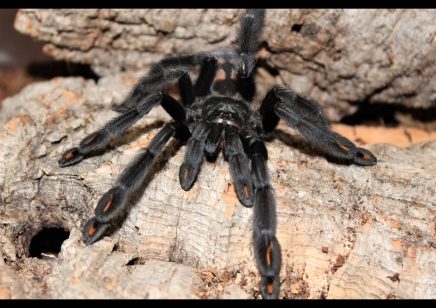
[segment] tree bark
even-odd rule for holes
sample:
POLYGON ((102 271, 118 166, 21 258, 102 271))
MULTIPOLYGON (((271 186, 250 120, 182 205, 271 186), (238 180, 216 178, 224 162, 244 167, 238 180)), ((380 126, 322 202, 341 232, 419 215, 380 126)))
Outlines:
MULTIPOLYGON (((337 121, 346 115, 354 113, 362 102, 398 104, 410 108, 436 108, 436 10, 389 9, 353 10, 332 9, 312 10, 305 9, 279 10, 267 10, 261 38, 259 56, 262 68, 262 74, 259 83, 266 88, 277 83, 288 85, 298 91, 306 93, 321 104, 330 118, 337 121)), ((221 46, 230 46, 241 10, 237 9, 156 10, 88 9, 26 9, 19 12, 16 19, 15 28, 20 32, 46 42, 44 51, 56 59, 88 64, 102 77, 124 70, 129 71, 143 69, 166 56, 184 52, 208 51, 221 46)))
MULTIPOLYGON (((116 115, 110 108, 112 104, 121 102, 148 67, 169 54, 204 51, 230 44, 241 10, 20 10, 15 26, 20 31, 47 42, 44 50, 56 59, 89 64, 102 77, 97 82, 80 78, 58 78, 28 86, 18 95, 4 100, 0 121, 0 251, 0 298, 259 298, 259 275, 252 249, 252 210, 241 205, 236 196, 228 164, 221 155, 214 162, 204 161, 196 182, 187 193, 179 185, 178 174, 186 148, 174 140, 170 140, 141 187, 129 198, 129 205, 110 225, 104 238, 91 246, 85 246, 81 238, 82 227, 93 215, 98 200, 114 183, 127 164, 148 145, 151 139, 171 118, 158 106, 122 136, 112 141, 109 146, 74 166, 60 169, 58 162, 62 154, 116 115), (61 228, 71 232, 58 254, 46 253, 40 258, 29 257, 32 238, 45 228, 61 228)), ((435 298, 436 256, 435 204, 436 142, 425 142, 403 148, 388 144, 362 145, 377 155, 378 163, 375 167, 361 167, 333 161, 281 122, 278 130, 267 145, 269 156, 268 164, 277 207, 277 237, 282 248, 281 287, 280 298, 435 298)), ((436 10, 268 10, 262 34, 258 78, 260 96, 274 84, 285 84, 304 92, 321 103, 330 118, 336 120, 355 111, 357 104, 364 101, 403 104, 417 108, 433 108, 435 104, 436 10)))
MULTIPOLYGON (((130 199, 127 209, 112 222, 105 238, 89 247, 81 241, 81 229, 93 212, 99 198, 112 187, 117 177, 129 161, 146 147, 151 139, 169 118, 161 107, 157 107, 122 136, 116 139, 104 150, 74 166, 60 169, 58 161, 64 151, 78 144, 80 140, 116 115, 109 107, 114 103, 120 103, 138 77, 130 74, 118 74, 101 78, 98 83, 80 78, 58 78, 28 86, 19 95, 5 100, 1 121, 0 148, 1 226, 0 243, 3 256, 0 261, 0 297, 8 298, 259 298, 259 273, 255 263, 252 247, 252 210, 241 205, 236 196, 228 166, 221 155, 213 162, 204 161, 194 186, 187 192, 181 189, 178 180, 178 171, 186 149, 173 139, 169 142, 142 186, 130 199), (41 230, 50 227, 60 227, 71 232, 58 256, 44 255, 42 259, 28 257, 31 239, 41 230)), ((375 167, 363 167, 332 162, 319 150, 297 135, 281 122, 279 129, 267 146, 269 153, 268 167, 275 192, 278 219, 277 236, 282 248, 281 298, 435 298, 434 278, 436 273, 434 262, 436 256, 435 203, 436 142, 419 143, 406 149, 387 144, 365 146, 379 158, 375 167)))

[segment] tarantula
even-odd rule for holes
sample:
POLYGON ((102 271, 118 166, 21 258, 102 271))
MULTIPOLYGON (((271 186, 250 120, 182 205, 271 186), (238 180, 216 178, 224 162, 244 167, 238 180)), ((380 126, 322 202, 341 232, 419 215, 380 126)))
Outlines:
POLYGON ((159 103, 174 120, 162 128, 151 141, 148 147, 130 163, 117 179, 114 187, 104 194, 99 201, 95 210, 95 216, 86 223, 83 230, 83 239, 87 246, 97 241, 104 233, 107 225, 126 205, 130 194, 138 188, 170 138, 174 137, 186 143, 187 148, 184 160, 179 172, 180 183, 184 190, 189 190, 195 181, 204 155, 215 155, 221 148, 229 163, 235 189, 240 202, 246 207, 253 207, 254 253, 261 276, 260 288, 263 299, 278 299, 280 287, 279 274, 281 263, 281 249, 276 237, 276 209, 267 167, 268 156, 264 142, 274 131, 280 119, 313 143, 321 147, 329 154, 336 158, 360 165, 371 166, 376 164, 377 159, 370 151, 357 147, 349 140, 331 130, 329 121, 318 104, 302 96, 289 88, 277 86, 268 91, 258 109, 250 108, 256 93, 254 74, 259 33, 264 19, 265 11, 261 9, 249 9, 241 16, 233 48, 219 48, 208 53, 202 52, 197 54, 168 57, 153 66, 148 74, 139 81, 122 104, 112 108, 121 114, 110 121, 101 129, 85 137, 78 146, 65 152, 59 162, 61 168, 79 163, 89 153, 109 143, 112 138, 118 137, 159 103), (178 83, 180 102, 161 90, 173 83, 178 83), (193 84, 189 73, 199 67, 198 77, 193 84))

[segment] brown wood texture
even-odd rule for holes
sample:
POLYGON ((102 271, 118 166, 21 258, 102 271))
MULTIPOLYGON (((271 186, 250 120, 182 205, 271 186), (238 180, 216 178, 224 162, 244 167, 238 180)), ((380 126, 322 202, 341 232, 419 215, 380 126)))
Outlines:
MULTIPOLYGON (((252 252, 252 210, 241 206, 235 194, 228 166, 221 156, 214 162, 204 162, 197 180, 189 192, 182 190, 178 182, 178 168, 182 162, 185 149, 171 140, 141 188, 133 195, 125 212, 111 223, 110 232, 100 242, 87 247, 82 243, 80 229, 91 216, 98 200, 112 185, 127 163, 146 146, 168 118, 159 106, 122 136, 113 141, 108 149, 72 167, 60 168, 57 163, 62 153, 117 114, 109 109, 112 103, 120 102, 136 79, 125 75, 100 78, 98 83, 80 78, 60 78, 27 86, 20 94, 4 101, 7 117, 2 123, 0 159, 1 217, 0 243, 2 252, 0 290, 3 297, 20 298, 126 298, 257 297, 259 275, 252 252), (31 238, 44 227, 62 227, 71 231, 70 237, 63 245, 58 258, 26 258, 31 238)), ((435 170, 436 142, 419 143, 407 148, 384 144, 367 146, 378 158, 378 165, 371 167, 336 164, 281 123, 275 137, 268 145, 269 155, 268 167, 275 190, 278 221, 277 236, 282 248, 282 298, 434 298, 435 256, 435 170)))
MULTIPOLYGON (((412 108, 434 108, 436 103, 436 10, 384 9, 357 10, 329 9, 310 10, 306 9, 268 9, 261 37, 261 49, 259 55, 263 63, 278 74, 275 81, 292 87, 311 96, 322 105, 330 118, 335 121, 356 111, 359 104, 364 101, 397 104, 412 108)), ((241 9, 177 9, 167 10, 133 9, 129 10, 115 9, 28 9, 19 11, 15 24, 16 30, 48 43, 44 47, 44 52, 58 60, 64 60, 77 63, 90 64, 97 74, 104 76, 124 70, 129 71, 144 69, 166 56, 178 53, 208 51, 214 48, 231 44, 241 9)))
MULTIPOLYGON (((242 206, 236 197, 228 164, 221 155, 213 162, 204 161, 195 184, 188 193, 179 186, 178 173, 186 148, 171 139, 139 190, 133 194, 126 209, 112 222, 105 237, 94 245, 84 246, 80 230, 93 213, 98 200, 113 184, 128 162, 141 152, 169 118, 159 106, 103 150, 72 167, 60 168, 57 163, 62 154, 116 115, 109 106, 120 103, 149 65, 170 54, 185 51, 203 51, 230 44, 240 10, 28 10, 19 11, 15 26, 20 31, 47 42, 44 51, 56 59, 90 64, 101 77, 97 82, 80 78, 58 78, 29 85, 18 94, 4 100, 0 120, 0 298, 259 298, 259 275, 252 249, 252 210, 242 206), (30 241, 38 232, 47 227, 61 227, 71 232, 58 256, 45 255, 42 259, 28 257, 30 241)), ((374 153, 379 161, 375 167, 362 167, 334 162, 281 122, 274 137, 267 145, 269 153, 268 165, 277 206, 277 237, 282 248, 281 289, 280 298, 435 298, 436 256, 435 203, 436 141, 422 142, 412 131, 407 132, 409 144, 374 143, 369 128, 363 133, 336 125, 335 129, 374 153)), ((259 55, 264 64, 259 69, 260 96, 273 84, 284 84, 306 93, 321 103, 331 119, 336 120, 355 111, 358 103, 364 101, 403 104, 412 108, 433 108, 435 100, 435 10, 269 10, 261 39, 263 43, 259 55)), ((374 134, 387 136, 388 132, 379 130, 374 134)))

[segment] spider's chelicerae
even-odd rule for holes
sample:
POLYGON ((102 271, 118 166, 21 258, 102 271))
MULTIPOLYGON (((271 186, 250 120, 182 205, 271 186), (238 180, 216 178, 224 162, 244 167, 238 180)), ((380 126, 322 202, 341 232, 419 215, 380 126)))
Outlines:
POLYGON ((222 148, 229 163, 232 177, 238 198, 245 207, 253 207, 254 253, 261 276, 260 288, 263 299, 278 297, 280 288, 279 273, 281 265, 281 249, 276 237, 276 208, 266 162, 268 157, 264 142, 274 131, 280 119, 299 133, 334 157, 360 165, 370 166, 376 164, 376 157, 369 151, 355 146, 352 142, 340 135, 331 131, 329 121, 319 105, 288 88, 276 86, 267 92, 258 110, 253 110, 250 106, 254 100, 256 90, 253 73, 255 67, 259 33, 264 19, 265 11, 249 9, 242 15, 233 48, 220 48, 208 53, 168 57, 153 66, 148 74, 140 80, 122 104, 113 108, 121 114, 110 121, 101 129, 84 138, 78 147, 67 150, 59 161, 60 167, 66 167, 80 162, 89 153, 107 144, 114 138, 118 137, 159 103, 174 120, 162 128, 152 140, 147 148, 130 163, 117 179, 115 186, 101 197, 95 211, 95 215, 83 228, 83 239, 86 244, 92 244, 104 234, 107 224, 126 206, 129 195, 138 188, 170 138, 174 137, 186 143, 187 147, 184 162, 180 168, 179 177, 182 188, 188 191, 195 181, 204 155, 214 155, 222 148), (160 91, 172 83, 178 83, 180 102, 160 91), (199 67, 198 77, 193 84, 189 73, 199 67))

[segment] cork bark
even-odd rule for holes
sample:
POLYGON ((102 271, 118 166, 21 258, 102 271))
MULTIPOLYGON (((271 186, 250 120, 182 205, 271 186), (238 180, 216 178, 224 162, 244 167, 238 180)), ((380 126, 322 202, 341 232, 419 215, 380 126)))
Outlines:
MULTIPOLYGON (((241 205, 236 196, 228 164, 221 155, 214 161, 204 161, 195 184, 187 193, 179 186, 178 173, 184 158, 185 146, 171 139, 142 185, 130 198, 128 206, 110 225, 104 239, 87 247, 81 240, 81 229, 93 213, 99 198, 110 189, 128 162, 147 147, 151 139, 171 118, 158 106, 122 136, 112 141, 110 145, 75 166, 60 168, 57 163, 61 155, 116 115, 110 108, 112 104, 121 102, 149 64, 168 54, 185 50, 190 46, 194 52, 229 44, 240 10, 153 11, 149 10, 21 10, 15 24, 21 31, 48 42, 44 50, 56 58, 90 64, 102 77, 97 82, 80 78, 59 78, 27 86, 20 94, 4 100, 0 120, 0 274, 0 298, 260 298, 258 285, 260 277, 253 254, 252 210, 241 205), (71 232, 58 255, 44 255, 42 259, 28 257, 30 241, 38 232, 47 227, 59 227, 71 232)), ((277 206, 277 237, 282 249, 281 288, 280 298, 435 298, 436 256, 435 204, 436 142, 422 142, 405 148, 388 144, 362 145, 378 157, 378 165, 371 167, 348 165, 332 160, 281 122, 277 131, 267 145, 269 156, 268 165, 277 206)), ((272 83, 294 84, 310 88, 307 92, 322 103, 331 119, 350 112, 350 103, 367 99, 398 103, 413 102, 413 106, 431 107, 434 78, 430 60, 434 53, 434 29, 434 10, 309 10, 272 10, 267 12, 262 41, 267 43, 259 53, 269 67, 280 73, 271 77, 265 68, 259 70, 260 89, 267 88, 272 83), (418 88, 408 94, 397 85, 407 76, 406 85, 411 85, 419 69, 425 71, 418 88), (427 42, 416 47, 421 36, 409 34, 418 28, 427 42), (380 89, 380 75, 390 80, 380 89), (391 61, 386 45, 391 46, 394 57, 391 61), (382 68, 400 75, 381 74, 382 68), (347 65, 354 55, 359 64, 347 65)))
MULTIPOLYGON (((222 297, 253 298, 259 297, 258 287, 259 275, 252 252, 252 210, 241 205, 236 196, 227 162, 220 155, 215 162, 204 162, 196 182, 190 191, 183 191, 178 182, 178 169, 184 158, 185 147, 171 139, 139 190, 131 196, 127 209, 112 222, 106 237, 91 246, 85 246, 81 239, 81 229, 93 212, 99 198, 110 188, 127 163, 147 146, 151 139, 169 118, 161 108, 157 107, 122 136, 116 139, 105 149, 72 167, 60 168, 58 162, 61 154, 117 114, 109 108, 114 103, 119 103, 137 78, 125 74, 101 78, 98 83, 80 78, 60 78, 28 86, 18 95, 4 101, 0 151, 1 225, 0 241, 2 254, 1 263, 0 294, 7 298, 208 298, 222 297), (71 232, 58 257, 28 258, 30 241, 43 227, 61 227, 71 232)), ((378 164, 372 168, 335 163, 284 124, 280 123, 278 131, 267 146, 269 153, 268 167, 275 192, 278 219, 277 236, 282 248, 282 298, 434 298, 435 259, 436 255, 435 202, 436 142, 426 142, 403 148, 387 144, 366 145, 378 158, 378 164)))
MULTIPOLYGON (((267 10, 261 40, 259 56, 267 72, 272 70, 277 74, 269 84, 279 83, 288 85, 309 95, 322 104, 329 117, 336 121, 356 111, 358 105, 363 102, 399 104, 411 108, 430 108, 436 105, 436 10, 383 9, 361 10, 322 9, 318 10, 296 9, 267 10)), ((124 70, 129 71, 143 69, 166 56, 178 53, 205 51, 231 44, 241 9, 181 9, 163 10, 77 9, 28 9, 19 11, 15 24, 17 30, 47 43, 43 51, 56 59, 91 65, 97 74, 104 76, 124 70)))

